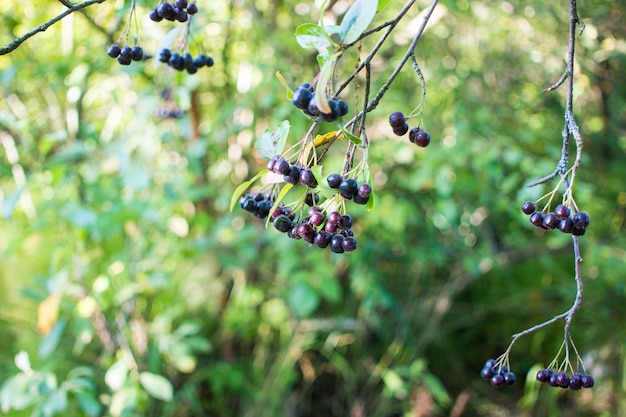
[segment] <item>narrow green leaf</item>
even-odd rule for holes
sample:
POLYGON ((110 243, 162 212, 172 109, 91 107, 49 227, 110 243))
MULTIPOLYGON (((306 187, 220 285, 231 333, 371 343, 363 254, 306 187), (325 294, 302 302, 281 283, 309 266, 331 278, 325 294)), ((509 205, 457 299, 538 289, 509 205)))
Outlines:
POLYGON ((319 26, 323 26, 323 19, 329 0, 323 0, 319 10, 319 26))
POLYGON ((376 13, 378 5, 378 0, 357 0, 346 13, 340 26, 339 36, 346 45, 356 41, 371 23, 376 13))
POLYGON ((332 45, 332 41, 326 33, 324 28, 313 23, 306 23, 296 27, 296 39, 300 46, 304 48, 325 49, 332 45))
POLYGON ((275 74, 279 82, 283 87, 285 89, 286 95, 287 100, 291 100, 293 96, 293 92, 280 72, 281 71, 276 71, 276 73, 275 74))
POLYGON ((249 180, 244 182, 237 187, 233 193, 231 197, 230 210, 232 213, 233 208, 241 196, 248 187, 262 176, 265 175, 268 171, 266 168, 258 173, 252 178, 249 180))
POLYGON ((39 347, 38 354, 41 359, 46 359, 57 347, 64 330, 66 324, 66 320, 59 320, 52 328, 50 331, 42 340, 39 347))
POLYGON ((20 199, 22 192, 25 188, 20 188, 15 191, 7 196, 6 198, 2 200, 2 215, 4 219, 10 219, 15 208, 20 199))
POLYGON ((268 160, 274 156, 282 153, 287 140, 290 128, 289 120, 284 120, 279 125, 274 132, 268 129, 264 133, 259 136, 255 142, 255 149, 260 156, 268 160))
POLYGON ((149 372, 141 372, 139 375, 139 381, 148 394, 157 399, 167 402, 171 401, 173 397, 173 387, 170 381, 164 377, 160 375, 149 372))
POLYGON ((341 129, 344 136, 352 142, 359 146, 362 145, 362 140, 358 137, 354 135, 343 127, 342 125, 341 128, 341 129))
POLYGON ((316 88, 315 93, 315 97, 316 103, 321 112, 327 114, 331 112, 330 106, 328 104, 328 99, 326 91, 326 88, 330 81, 331 80, 334 60, 327 60, 320 70, 320 74, 316 88))
MULTIPOLYGON (((275 211, 279 204, 289 191, 293 188, 293 184, 287 183, 286 183, 281 190, 276 198, 276 200, 273 205, 270 211, 271 214, 275 211)), ((266 228, 267 226, 272 216, 268 216, 266 224, 266 228)))

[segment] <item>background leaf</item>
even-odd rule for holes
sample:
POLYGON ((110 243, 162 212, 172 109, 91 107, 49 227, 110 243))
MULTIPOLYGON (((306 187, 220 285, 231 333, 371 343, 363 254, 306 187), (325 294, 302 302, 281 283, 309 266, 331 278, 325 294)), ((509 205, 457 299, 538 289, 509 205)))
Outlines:
POLYGON ((153 397, 166 402, 171 401, 173 397, 173 388, 171 382, 163 376, 149 372, 141 372, 139 375, 139 380, 143 388, 153 397))
POLYGON ((340 27, 339 34, 344 44, 350 44, 358 39, 371 23, 376 13, 378 5, 378 0, 356 0, 354 4, 347 11, 341 23, 340 27))

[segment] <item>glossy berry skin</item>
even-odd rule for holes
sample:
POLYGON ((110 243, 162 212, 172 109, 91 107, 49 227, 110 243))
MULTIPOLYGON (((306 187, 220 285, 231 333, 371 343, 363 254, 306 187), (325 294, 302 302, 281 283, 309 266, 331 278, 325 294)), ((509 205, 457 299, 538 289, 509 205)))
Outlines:
POLYGON ((336 120, 339 116, 339 106, 338 101, 330 99, 332 100, 328 100, 328 105, 330 108, 330 113, 321 113, 321 116, 320 114, 322 120, 328 122, 332 122, 336 120))
POLYGON ((403 126, 396 128, 393 129, 393 133, 398 136, 402 136, 406 134, 409 130, 409 125, 405 123, 403 126))
POLYGON ((140 46, 134 46, 132 49, 132 60, 136 61, 140 61, 142 60, 144 55, 143 50, 140 46))
POLYGON ((175 20, 182 23, 187 21, 188 19, 188 15, 186 11, 182 9, 175 8, 174 10, 175 14, 175 20))
POLYGON ((274 221, 274 225, 277 230, 283 233, 285 233, 292 229, 292 223, 290 219, 286 216, 284 215, 279 215, 274 221))
POLYGON ((301 170, 300 168, 294 165, 293 164, 290 168, 290 169, 288 174, 283 176, 284 181, 293 185, 297 184, 299 181, 300 174, 301 170))
POLYGON ((503 374, 504 378, 504 381, 506 385, 512 385, 515 383, 516 379, 516 377, 514 373, 512 372, 507 372, 503 374))
POLYGON ((332 235, 329 233, 324 231, 320 231, 320 232, 316 234, 314 238, 314 245, 320 248, 326 248, 331 242, 332 235))
POLYGON ((316 179, 311 169, 306 168, 308 169, 303 169, 300 171, 299 178, 300 183, 308 187, 313 188, 317 187, 318 184, 316 179))
POLYGON ((481 373, 480 374, 482 379, 488 380, 492 378, 496 373, 495 369, 493 367, 489 367, 485 366, 481 371, 481 373))
POLYGON ((119 64, 124 65, 130 65, 132 61, 132 59, 130 58, 125 58, 120 55, 120 56, 117 57, 119 64))
POLYGON ((526 201, 521 207, 522 212, 527 215, 530 215, 534 213, 536 209, 534 202, 530 201, 526 201))
POLYGON ((406 119, 403 113, 398 111, 390 114, 389 119, 389 123, 393 130, 394 129, 401 128, 405 125, 406 121, 406 119))
POLYGON ((160 4, 157 8, 157 12, 160 17, 169 20, 174 20, 175 14, 174 7, 170 4, 166 2, 160 4))
POLYGON ((159 61, 164 63, 168 63, 172 55, 170 50, 166 48, 165 48, 161 50, 159 56, 159 61))
POLYGON ((319 116, 321 113, 319 108, 314 97, 312 97, 308 104, 306 114, 307 114, 314 116, 319 116))
POLYGON ((582 375, 579 373, 574 373, 570 379, 569 386, 570 390, 578 390, 582 388, 582 375))
POLYGON ((500 387, 501 386, 505 383, 504 376, 501 374, 497 374, 493 376, 490 381, 492 386, 496 387, 500 387))
POLYGON ((342 181, 339 187, 339 191, 341 196, 347 199, 352 199, 358 191, 358 186, 357 181, 351 178, 347 178, 342 181))
POLYGON ((297 108, 303 110, 308 107, 309 103, 313 97, 313 93, 306 87, 303 87, 304 84, 300 84, 296 89, 293 94, 292 99, 292 104, 297 108))
POLYGON ((351 236, 344 237, 344 238, 342 242, 342 247, 345 252, 351 252, 357 249, 357 243, 355 238, 351 236))
POLYGON ((544 216, 543 221, 543 226, 547 229, 554 229, 559 226, 560 221, 559 220, 554 213, 548 213, 544 216))
POLYGON ((187 0, 176 0, 175 5, 176 8, 183 9, 187 8, 188 4, 187 0))
POLYGON ((558 227, 559 231, 563 232, 564 233, 572 233, 574 227, 572 219, 568 217, 562 220, 560 220, 558 227))
POLYGON ((328 216, 328 222, 335 224, 338 224, 341 218, 341 214, 337 211, 332 211, 328 216))
POLYGON ((352 227, 353 221, 351 216, 347 214, 346 215, 342 215, 338 223, 339 228, 346 230, 348 230, 352 227))
POLYGON ((317 227, 322 225, 323 224, 325 220, 325 215, 320 212, 313 212, 315 213, 311 213, 309 217, 309 221, 312 225, 317 227))
POLYGON ((484 368, 495 368, 495 367, 497 363, 494 359, 488 359, 484 364, 484 368))
POLYGON ((584 375, 581 377, 582 387, 585 388, 592 388, 594 385, 594 378, 590 375, 584 375))
POLYGON ((571 232, 573 236, 581 236, 585 234, 586 230, 587 229, 574 227, 571 232))
POLYGON ((117 44, 113 44, 108 48, 107 53, 111 58, 116 58, 120 55, 121 51, 121 49, 119 45, 117 44))
POLYGON ((121 48, 120 55, 118 55, 124 59, 132 59, 133 52, 132 48, 128 46, 125 46, 121 48))
POLYGON ((564 205, 561 204, 556 207, 554 211, 555 216, 560 220, 562 220, 567 219, 570 215, 570 211, 568 207, 564 205))
POLYGON ((543 369, 538 371, 536 377, 537 381, 542 382, 548 382, 550 378, 551 374, 551 371, 549 370, 543 369))
POLYGON ((198 11, 197 5, 194 3, 187 5, 187 12, 191 15, 195 15, 198 11))
POLYGON ((589 215, 585 212, 577 212, 573 217, 573 223, 575 228, 581 229, 585 229, 588 227, 590 219, 589 220, 589 215))
POLYGON ((288 175, 290 171, 290 166, 289 162, 284 159, 280 158, 274 165, 275 171, 273 172, 283 175, 288 175))
POLYGON ((343 100, 338 100, 339 111, 338 116, 341 117, 342 117, 348 114, 349 110, 348 103, 343 100))
POLYGON ((149 18, 154 21, 157 22, 159 22, 163 20, 163 18, 159 13, 157 8, 152 8, 149 14, 149 18))
POLYGON ((340 184, 342 183, 343 179, 340 174, 335 173, 331 174, 327 177, 327 182, 330 188, 336 189, 339 188, 340 184))
POLYGON ((420 147, 427 147, 430 143, 430 135, 418 126, 410 130, 409 136, 409 140, 413 143, 420 147))
POLYGON ((332 236, 330 244, 331 250, 334 253, 344 253, 343 242, 344 238, 342 235, 336 234, 332 236))
POLYGON ((560 387, 565 388, 569 387, 570 378, 569 377, 566 372, 561 372, 556 374, 555 380, 556 384, 560 387))
POLYGON ((540 212, 534 212, 530 217, 529 221, 534 225, 538 227, 541 227, 543 224, 543 214, 540 212))

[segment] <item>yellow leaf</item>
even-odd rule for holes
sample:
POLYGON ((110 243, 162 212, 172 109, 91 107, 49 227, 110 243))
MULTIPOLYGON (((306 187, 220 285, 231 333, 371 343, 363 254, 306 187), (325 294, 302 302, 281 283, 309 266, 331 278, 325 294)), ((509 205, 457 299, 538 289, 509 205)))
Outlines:
POLYGON ((314 140, 314 146, 317 147, 322 146, 331 142, 335 140, 336 139, 340 139, 340 136, 342 136, 342 132, 340 131, 332 131, 322 135, 317 135, 315 139, 314 140))
POLYGON ((57 321, 59 315, 59 311, 62 295, 61 290, 50 295, 39 304, 38 309, 38 330, 44 335, 48 334, 57 321))

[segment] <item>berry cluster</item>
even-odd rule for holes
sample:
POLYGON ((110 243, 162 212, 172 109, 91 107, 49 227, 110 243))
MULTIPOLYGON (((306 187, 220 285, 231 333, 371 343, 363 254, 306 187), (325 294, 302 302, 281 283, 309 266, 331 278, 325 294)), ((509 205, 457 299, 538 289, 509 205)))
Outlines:
POLYGON ((502 365, 498 366, 498 364, 495 359, 490 359, 486 361, 480 374, 482 378, 489 381, 493 387, 499 387, 505 385, 512 385, 516 382, 516 377, 514 373, 509 371, 508 367, 506 365, 502 365))
POLYGON ((267 162, 267 169, 271 172, 282 175, 285 182, 294 185, 300 183, 310 188, 317 188, 318 183, 311 169, 290 164, 287 160, 277 154, 267 162))
POLYGON ((166 1, 160 4, 151 10, 149 15, 150 19, 156 22, 160 22, 164 19, 170 21, 186 22, 189 18, 189 15, 193 15, 197 13, 198 9, 195 3, 188 4, 188 0, 177 0, 171 4, 166 1))
POLYGON ((427 147, 430 143, 430 135, 419 126, 411 129, 406 121, 407 120, 405 116, 402 112, 396 111, 389 116, 389 123, 393 130, 393 133, 398 136, 402 136, 409 132, 409 138, 410 142, 415 144, 420 147, 427 147))
POLYGON ((329 175, 327 178, 327 182, 330 188, 334 189, 338 189, 341 196, 346 199, 355 201, 355 203, 364 205, 368 203, 372 190, 370 184, 364 183, 359 186, 356 180, 351 178, 344 178, 339 174, 335 173, 329 175))
POLYGON ((572 390, 578 390, 582 388, 590 388, 594 386, 594 378, 590 375, 584 375, 580 373, 573 373, 571 377, 565 372, 555 372, 551 369, 542 369, 537 372, 536 379, 543 383, 548 383, 549 386, 555 387, 568 388, 572 390))
POLYGON ((117 58, 118 62, 122 65, 130 65, 132 61, 141 61, 144 57, 144 53, 142 47, 137 45, 133 47, 128 46, 120 47, 118 43, 116 42, 108 48, 107 53, 111 58, 117 58))
POLYGON ((327 102, 331 110, 331 113, 322 113, 317 104, 314 95, 314 89, 310 83, 301 83, 295 90, 292 97, 292 102, 295 107, 302 110, 306 115, 318 117, 319 116, 324 122, 332 122, 345 115, 349 112, 348 104, 342 100, 329 99, 327 102))
POLYGON ((195 58, 188 52, 182 55, 177 53, 172 53, 169 49, 165 48, 160 51, 159 57, 159 61, 164 63, 178 71, 186 70, 190 74, 196 73, 198 69, 205 66, 210 67, 214 65, 214 61, 213 58, 204 54, 200 54, 195 58))
MULTIPOLYGON (((337 211, 331 211, 327 216, 321 207, 313 205, 308 209, 307 217, 298 217, 289 207, 279 204, 271 214, 270 220, 278 231, 285 233, 292 239, 302 239, 311 245, 321 248, 329 247, 333 253, 341 253, 354 251, 357 247, 357 242, 351 229, 353 222, 351 215, 342 215, 337 211)), ((244 210, 263 220, 269 216, 275 200, 273 195, 260 193, 246 195, 240 199, 240 207, 244 210)), ((307 204, 314 203, 316 195, 309 193, 307 197, 307 204)))
POLYGON ((524 214, 529 215, 530 222, 537 227, 547 230, 557 229, 562 232, 578 236, 584 235, 589 223, 589 215, 585 212, 579 211, 572 216, 571 211, 567 206, 562 204, 557 206, 553 212, 543 213, 536 210, 536 206, 534 202, 528 201, 522 205, 521 209, 524 214))

